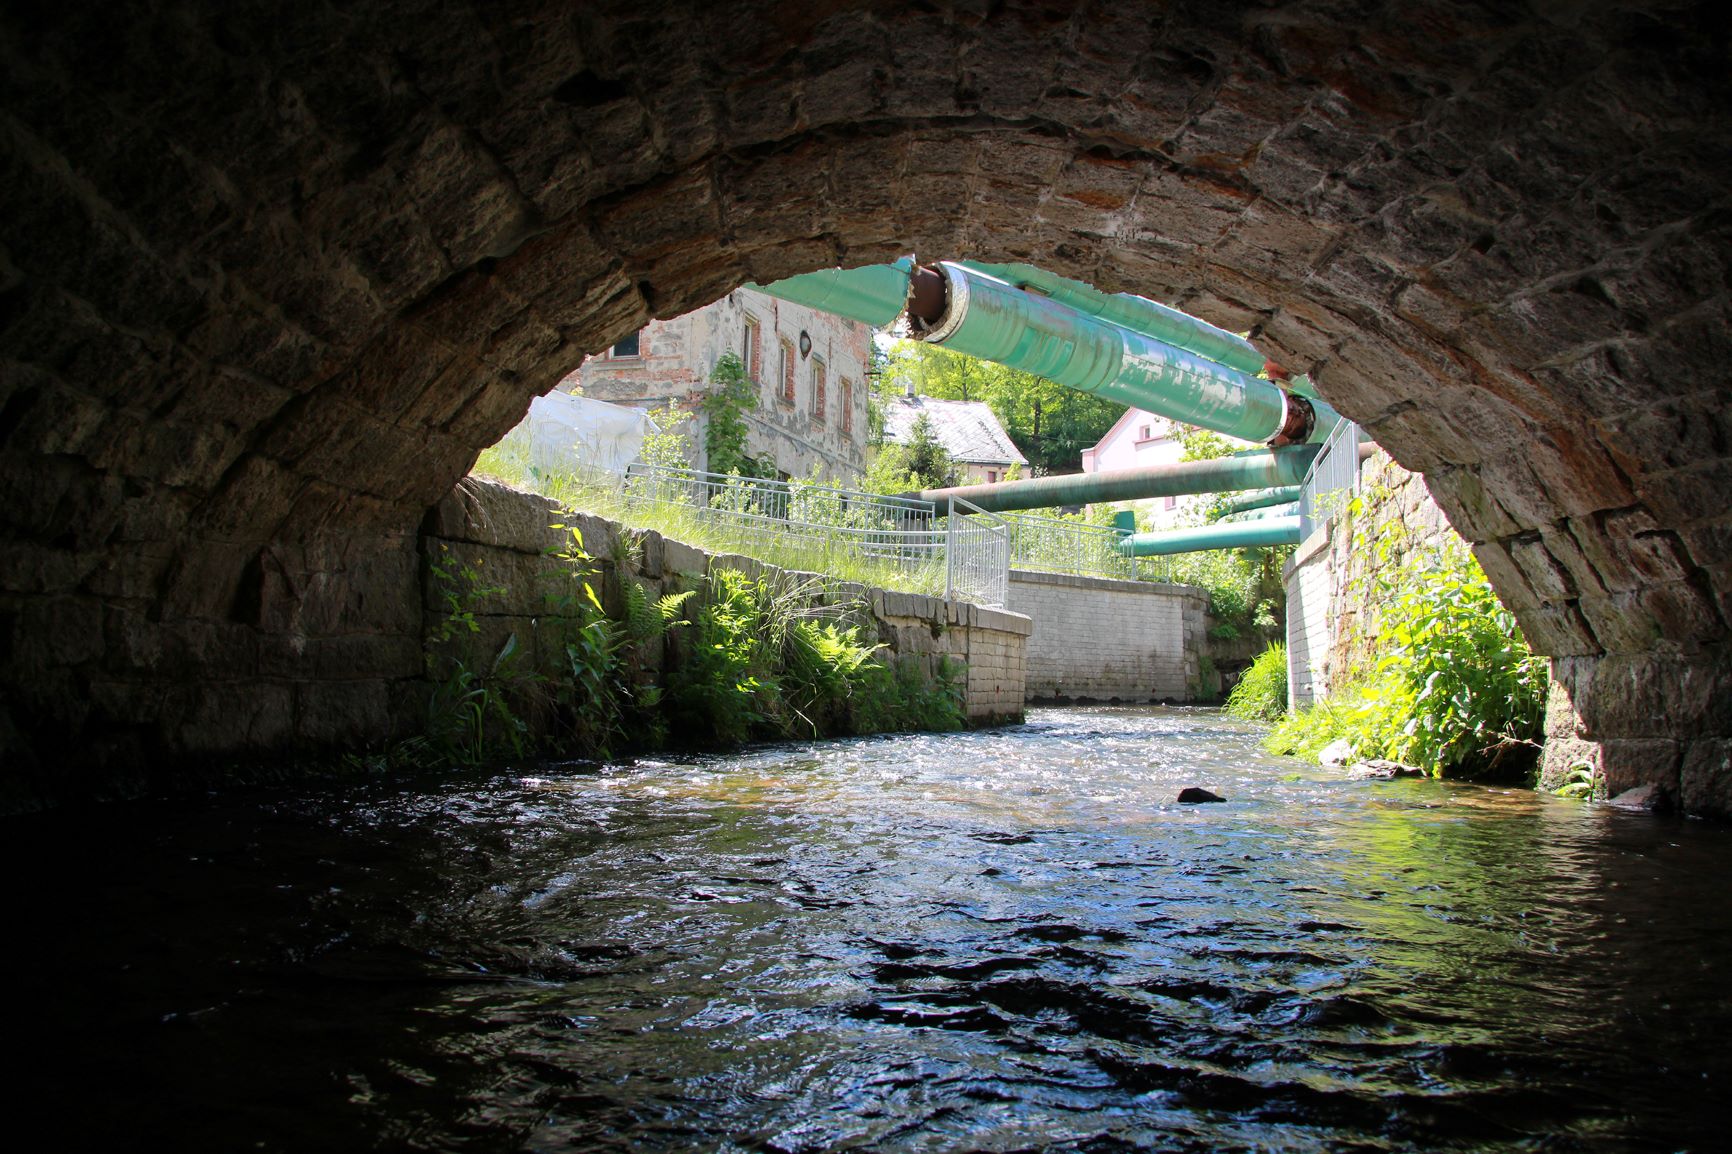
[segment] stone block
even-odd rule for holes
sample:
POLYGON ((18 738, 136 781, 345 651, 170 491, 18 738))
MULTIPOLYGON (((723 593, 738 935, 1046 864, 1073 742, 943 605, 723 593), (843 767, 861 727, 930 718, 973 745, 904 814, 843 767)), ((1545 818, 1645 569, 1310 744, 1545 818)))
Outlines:
POLYGON ((1681 748, 1677 740, 1667 738, 1619 739, 1606 740, 1600 744, 1601 770, 1606 796, 1613 797, 1627 790, 1652 784, 1667 798, 1675 801, 1678 797, 1681 748))
POLYGON ((1699 737, 1688 744, 1682 760, 1679 778, 1679 801, 1686 813, 1724 819, 1732 816, 1732 739, 1726 736, 1699 737))
POLYGON ((171 723, 170 741, 173 746, 190 753, 229 754, 271 752, 291 744, 295 731, 294 689, 286 683, 262 681, 209 682, 188 687, 185 712, 171 723))
POLYGON ((1511 557, 1527 579, 1527 584, 1542 601, 1559 601, 1575 596, 1575 584, 1567 571, 1550 553, 1538 532, 1509 540, 1506 544, 1511 557))
POLYGON ((663 551, 663 571, 689 577, 701 577, 706 571, 710 555, 694 547, 670 539, 664 542, 663 551))
POLYGON ((318 746, 365 746, 383 741, 392 732, 392 698, 389 681, 369 680, 342 682, 308 682, 295 686, 295 736, 302 743, 318 746))

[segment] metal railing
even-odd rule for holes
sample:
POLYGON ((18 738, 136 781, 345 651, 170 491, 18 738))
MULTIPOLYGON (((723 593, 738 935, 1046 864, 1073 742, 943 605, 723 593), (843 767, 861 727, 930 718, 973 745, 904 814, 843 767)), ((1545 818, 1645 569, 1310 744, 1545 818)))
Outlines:
POLYGON ((946 598, 959 597, 985 605, 1002 606, 1007 602, 1011 550, 1009 531, 1004 518, 959 498, 953 498, 949 505, 946 536, 946 598))
POLYGON ((1327 521, 1358 486, 1361 431, 1356 424, 1343 419, 1336 425, 1313 461, 1302 483, 1298 505, 1301 522, 1300 540, 1308 538, 1315 528, 1327 521))
POLYGON ((1124 554, 1118 547, 1125 534, 1114 528, 1074 520, 1019 513, 1005 515, 1010 537, 1010 567, 1019 569, 1133 580, 1165 580, 1170 566, 1165 558, 1138 558, 1124 554))
POLYGON ((991 514, 964 500, 954 499, 948 517, 937 517, 932 503, 914 498, 877 495, 830 485, 760 479, 633 463, 619 491, 625 506, 678 505, 700 519, 711 539, 744 552, 762 551, 764 545, 799 549, 802 564, 823 569, 828 563, 862 559, 910 574, 924 569, 935 585, 941 571, 947 595, 992 606, 1006 603, 1010 568, 1136 580, 1170 580, 1170 559, 1128 557, 1117 548, 1124 534, 1110 527, 1030 514, 991 514))

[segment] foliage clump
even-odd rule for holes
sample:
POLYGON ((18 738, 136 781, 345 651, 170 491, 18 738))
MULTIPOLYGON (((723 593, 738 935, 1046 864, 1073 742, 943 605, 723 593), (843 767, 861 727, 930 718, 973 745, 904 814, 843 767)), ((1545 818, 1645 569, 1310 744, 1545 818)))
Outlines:
POLYGON ((959 483, 960 470, 934 431, 929 417, 922 412, 911 424, 907 442, 887 442, 879 449, 863 482, 865 491, 892 495, 926 489, 945 488, 959 483))
POLYGON ((886 396, 899 390, 904 382, 913 383, 922 395, 943 399, 985 401, 1037 475, 1075 471, 1082 452, 1099 441, 1125 411, 1126 406, 1061 385, 1042 377, 922 342, 901 340, 892 348, 876 378, 874 387, 886 396))
POLYGON ((426 732, 395 746, 387 760, 413 766, 472 765, 533 756, 610 757, 629 749, 660 748, 675 734, 700 735, 718 744, 914 729, 956 730, 965 723, 959 670, 944 662, 933 679, 914 661, 885 662, 880 645, 845 620, 862 606, 828 597, 821 579, 781 573, 754 578, 734 569, 714 569, 703 588, 653 598, 636 581, 623 581, 623 615, 610 617, 596 588, 593 561, 574 526, 568 544, 555 555, 564 563, 528 638, 512 632, 496 643, 485 639, 486 608, 506 590, 485 578, 482 561, 464 562, 446 545, 431 565, 432 587, 442 610, 429 636, 425 659, 431 688, 426 732), (665 675, 658 672, 664 639, 676 629, 683 635, 665 675))
POLYGON ((1531 652, 1512 614, 1502 606, 1479 564, 1460 543, 1453 543, 1416 552, 1404 563, 1379 567, 1373 580, 1378 611, 1375 664, 1330 698, 1279 723, 1267 740, 1272 751, 1310 757, 1336 739, 1346 738, 1360 758, 1387 758, 1423 767, 1436 774, 1469 777, 1529 775, 1541 740, 1549 680, 1546 659, 1531 652))
POLYGON ((711 373, 710 380, 715 387, 703 398, 702 406, 707 418, 704 438, 707 471, 749 477, 774 477, 774 467, 747 455, 748 428, 744 414, 757 408, 757 392, 739 355, 729 351, 721 356, 711 373))
POLYGON ((668 703, 676 728, 713 734, 721 743, 736 745, 755 739, 797 738, 903 729, 956 729, 964 722, 960 687, 952 671, 945 669, 929 684, 911 661, 891 666, 879 658, 883 645, 862 639, 858 626, 842 623, 854 606, 825 604, 816 579, 751 577, 735 569, 718 569, 710 575, 705 605, 698 611, 690 654, 671 675, 668 703))
POLYGON ((1247 720, 1273 721, 1287 713, 1288 687, 1287 651, 1283 644, 1273 644, 1255 659, 1228 695, 1224 708, 1230 715, 1247 720))

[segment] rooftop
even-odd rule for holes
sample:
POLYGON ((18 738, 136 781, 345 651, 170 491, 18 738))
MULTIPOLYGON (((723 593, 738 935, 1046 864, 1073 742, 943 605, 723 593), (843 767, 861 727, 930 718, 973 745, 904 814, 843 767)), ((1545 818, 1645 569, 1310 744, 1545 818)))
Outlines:
POLYGON ((970 464, 997 464, 1028 463, 985 402, 947 400, 917 396, 900 395, 889 399, 886 406, 885 438, 892 443, 907 443, 914 421, 922 414, 927 415, 934 434, 955 461, 970 464))

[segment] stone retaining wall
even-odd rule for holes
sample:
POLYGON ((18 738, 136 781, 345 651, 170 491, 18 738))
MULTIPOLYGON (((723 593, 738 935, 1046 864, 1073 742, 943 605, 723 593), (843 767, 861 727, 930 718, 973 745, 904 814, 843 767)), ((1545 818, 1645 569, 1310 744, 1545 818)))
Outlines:
MULTIPOLYGON (((651 602, 667 593, 701 588, 710 570, 719 567, 798 580, 814 575, 782 571, 746 556, 710 554, 652 531, 631 531, 603 518, 566 512, 547 499, 472 478, 462 483, 430 513, 422 538, 428 639, 436 638, 448 616, 442 609, 451 581, 434 573, 435 562, 457 571, 465 566, 502 591, 477 602, 471 612, 479 631, 460 638, 470 664, 490 662, 514 634, 527 660, 544 673, 558 669, 564 629, 575 617, 561 610, 564 599, 583 595, 570 564, 550 554, 569 548, 576 529, 588 561, 589 581, 611 618, 623 619, 628 585, 640 585, 651 602)), ((840 582, 827 586, 828 600, 858 606, 846 619, 887 646, 887 658, 895 663, 919 662, 923 675, 933 678, 946 658, 964 672, 965 713, 973 725, 1019 721, 1023 711, 1026 642, 1032 625, 1025 615, 955 601, 840 582)), ((649 654, 648 667, 657 670, 682 639, 678 631, 668 635, 664 652, 649 654)))
POLYGON ((1206 592, 1189 586, 1012 570, 1007 606, 1033 620, 1033 631, 1028 640, 1026 691, 1030 700, 1196 701, 1202 681, 1201 659, 1206 641, 1206 592))

